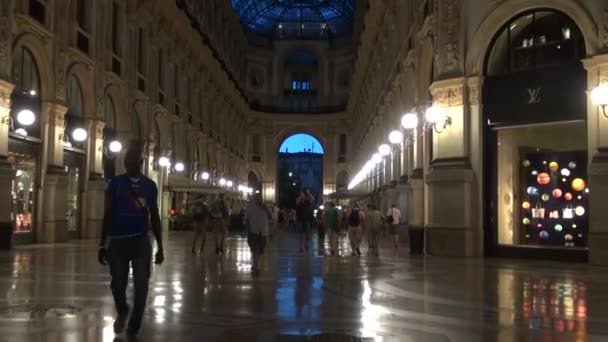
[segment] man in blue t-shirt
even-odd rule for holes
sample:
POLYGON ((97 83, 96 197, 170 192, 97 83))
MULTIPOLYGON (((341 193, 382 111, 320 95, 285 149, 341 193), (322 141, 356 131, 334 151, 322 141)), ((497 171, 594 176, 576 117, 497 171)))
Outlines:
POLYGON ((155 257, 155 264, 161 264, 164 260, 159 211, 157 204, 158 189, 155 183, 150 179, 142 175, 141 169, 143 161, 140 147, 133 145, 126 153, 124 162, 126 173, 112 178, 106 190, 102 234, 99 246, 98 259, 102 265, 109 264, 111 277, 111 288, 115 303, 118 316, 114 324, 114 332, 119 335, 124 329, 129 313, 129 307, 127 303, 126 292, 130 267, 133 267, 134 297, 133 308, 127 330, 127 335, 136 336, 140 328, 146 304, 152 256, 152 247, 148 233, 150 224, 156 239, 158 250, 155 257))

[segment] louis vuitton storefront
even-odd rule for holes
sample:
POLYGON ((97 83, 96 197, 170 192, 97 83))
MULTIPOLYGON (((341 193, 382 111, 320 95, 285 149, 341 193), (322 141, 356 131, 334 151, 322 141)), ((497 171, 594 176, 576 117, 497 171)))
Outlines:
POLYGON ((540 9, 522 14, 507 23, 496 36, 486 58, 486 75, 483 92, 486 151, 485 162, 486 197, 485 251, 489 255, 545 257, 572 260, 584 260, 587 255, 589 225, 588 214, 589 193, 587 169, 587 74, 581 62, 586 56, 584 38, 574 21, 561 12, 540 9))

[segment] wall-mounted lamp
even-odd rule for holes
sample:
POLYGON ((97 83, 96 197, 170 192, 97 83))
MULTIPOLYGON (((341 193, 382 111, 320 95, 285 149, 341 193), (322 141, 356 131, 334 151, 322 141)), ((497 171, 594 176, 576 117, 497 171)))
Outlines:
POLYGON ((108 146, 109 151, 116 154, 121 152, 122 150, 122 143, 116 140, 112 141, 111 141, 108 146))
POLYGON ((410 113, 412 112, 404 114, 401 120, 401 125, 404 129, 408 130, 412 130, 417 128, 418 126, 418 117, 416 113, 410 113))
POLYGON ((401 131, 397 130, 391 131, 388 137, 390 143, 395 145, 400 144, 404 141, 403 140, 404 137, 401 131))
POLYGON ((599 106, 604 117, 608 118, 608 114, 606 112, 606 107, 608 104, 608 87, 603 85, 594 88, 591 92, 591 98, 594 104, 599 106))
POLYGON ((165 168, 169 168, 171 166, 171 162, 168 157, 163 156, 158 159, 158 165, 161 167, 165 168))
POLYGON ((378 151, 381 156, 384 157, 389 155, 391 151, 390 145, 386 144, 382 144, 378 147, 378 151))
POLYGON ((181 162, 176 162, 174 166, 174 170, 177 172, 183 172, 185 169, 185 165, 181 162))
POLYGON ((226 180, 225 178, 221 178, 219 181, 220 186, 226 186, 227 181, 226 180))
POLYGON ((234 184, 232 180, 227 180, 226 182, 226 186, 228 187, 232 187, 234 184))
POLYGON ((201 175, 201 179, 205 181, 209 180, 210 176, 209 172, 204 171, 201 175))
POLYGON ((447 115, 444 109, 437 106, 431 106, 426 109, 425 118, 426 121, 425 125, 430 126, 438 133, 442 133, 447 127, 451 125, 452 121, 451 116, 447 115))

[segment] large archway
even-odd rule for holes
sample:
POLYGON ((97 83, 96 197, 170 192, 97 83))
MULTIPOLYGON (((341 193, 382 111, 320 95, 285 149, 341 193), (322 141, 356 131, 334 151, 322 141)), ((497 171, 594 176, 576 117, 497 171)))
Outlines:
POLYGON ((588 221, 586 216, 570 216, 568 208, 574 207, 588 209, 588 198, 584 184, 587 180, 587 130, 586 126, 587 102, 585 91, 587 83, 585 71, 580 61, 587 56, 584 32, 574 19, 564 12, 546 8, 536 8, 520 13, 508 20, 494 36, 486 52, 482 70, 485 77, 482 94, 485 149, 484 153, 485 209, 485 254, 505 255, 523 255, 537 257, 551 257, 551 249, 560 247, 560 258, 585 258, 587 244, 588 221), (565 97, 558 95, 565 93, 571 96, 565 97))
POLYGON ((277 201, 280 208, 295 208, 295 201, 298 194, 306 188, 310 189, 317 202, 321 202, 323 193, 324 167, 324 158, 325 150, 319 139, 310 134, 298 133, 289 136, 283 140, 279 147, 277 163, 277 175, 276 179, 277 189, 277 201))

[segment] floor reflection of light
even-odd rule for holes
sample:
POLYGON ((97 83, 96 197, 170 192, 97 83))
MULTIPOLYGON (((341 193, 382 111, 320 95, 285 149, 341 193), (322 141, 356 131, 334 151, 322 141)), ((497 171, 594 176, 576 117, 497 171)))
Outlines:
POLYGON ((110 324, 105 326, 102 331, 102 341, 105 342, 113 342, 115 339, 115 334, 113 328, 114 327, 110 324))
POLYGON ((371 303, 371 298, 373 293, 368 280, 363 280, 363 292, 361 298, 363 308, 361 317, 361 321, 362 325, 361 334, 365 337, 373 337, 377 340, 380 340, 377 333, 380 328, 379 320, 383 315, 388 313, 388 311, 379 305, 375 305, 371 303))
POLYGON ((160 307, 164 306, 166 301, 166 297, 163 295, 157 295, 159 296, 155 296, 154 303, 153 305, 156 307, 160 307))
POLYGON ((181 301, 183 297, 183 295, 181 294, 176 294, 173 296, 174 300, 179 301, 181 301))
POLYGON ((156 323, 162 323, 165 321, 166 315, 166 310, 163 308, 156 308, 155 311, 156 312, 155 319, 156 323))

